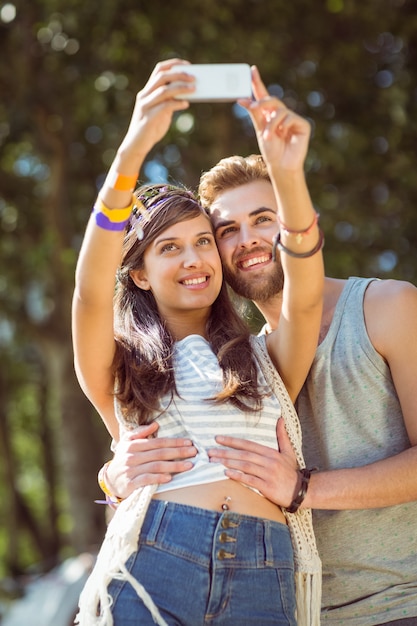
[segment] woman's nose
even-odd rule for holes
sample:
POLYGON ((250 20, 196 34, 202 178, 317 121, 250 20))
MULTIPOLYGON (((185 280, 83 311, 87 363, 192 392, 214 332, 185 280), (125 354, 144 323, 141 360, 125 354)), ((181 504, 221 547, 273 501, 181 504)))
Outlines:
POLYGON ((202 260, 200 255, 198 251, 194 246, 190 247, 186 249, 184 256, 184 260, 183 262, 185 267, 198 267, 202 264, 202 260))

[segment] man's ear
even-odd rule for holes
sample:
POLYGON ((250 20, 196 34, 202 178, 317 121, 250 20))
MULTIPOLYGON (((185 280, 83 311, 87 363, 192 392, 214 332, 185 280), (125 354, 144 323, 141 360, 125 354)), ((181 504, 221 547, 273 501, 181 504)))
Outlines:
POLYGON ((130 270, 129 274, 136 286, 143 290, 150 290, 151 288, 144 269, 139 269, 135 270, 130 270))

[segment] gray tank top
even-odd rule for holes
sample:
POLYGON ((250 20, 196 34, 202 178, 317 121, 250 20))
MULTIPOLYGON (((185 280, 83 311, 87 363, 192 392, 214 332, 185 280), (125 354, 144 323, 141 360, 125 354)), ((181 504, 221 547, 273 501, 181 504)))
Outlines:
MULTIPOLYGON (((302 427, 304 456, 308 467, 316 466, 322 470, 361 466, 396 454, 410 447, 398 399, 389 368, 384 360, 372 346, 365 327, 363 304, 365 291, 372 279, 349 278, 337 304, 327 336, 319 346, 309 376, 297 402, 297 407, 302 427)), ((417 616, 417 502, 385 508, 354 511, 334 511, 314 510, 313 518, 318 547, 323 564, 323 601, 322 624, 353 626, 371 626, 402 618, 417 616)))

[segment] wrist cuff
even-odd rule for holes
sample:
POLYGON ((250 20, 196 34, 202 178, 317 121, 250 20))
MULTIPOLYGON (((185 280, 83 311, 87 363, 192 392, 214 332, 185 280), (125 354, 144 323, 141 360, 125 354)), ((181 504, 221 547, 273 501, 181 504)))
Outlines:
POLYGON ((289 507, 285 509, 289 513, 293 513, 297 512, 297 511, 304 500, 307 493, 308 488, 311 474, 316 468, 309 469, 305 468, 298 470, 298 471, 301 476, 301 485, 299 490, 297 494, 291 503, 289 507))

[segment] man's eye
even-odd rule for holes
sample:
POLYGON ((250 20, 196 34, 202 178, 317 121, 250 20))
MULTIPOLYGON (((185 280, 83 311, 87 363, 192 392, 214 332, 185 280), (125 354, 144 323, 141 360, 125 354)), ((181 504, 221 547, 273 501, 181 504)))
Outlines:
POLYGON ((237 231, 236 227, 232 226, 229 226, 220 231, 219 237, 222 238, 228 235, 233 233, 237 231))
POLYGON ((256 223, 271 222, 272 220, 269 216, 265 215, 262 215, 257 218, 256 223))

